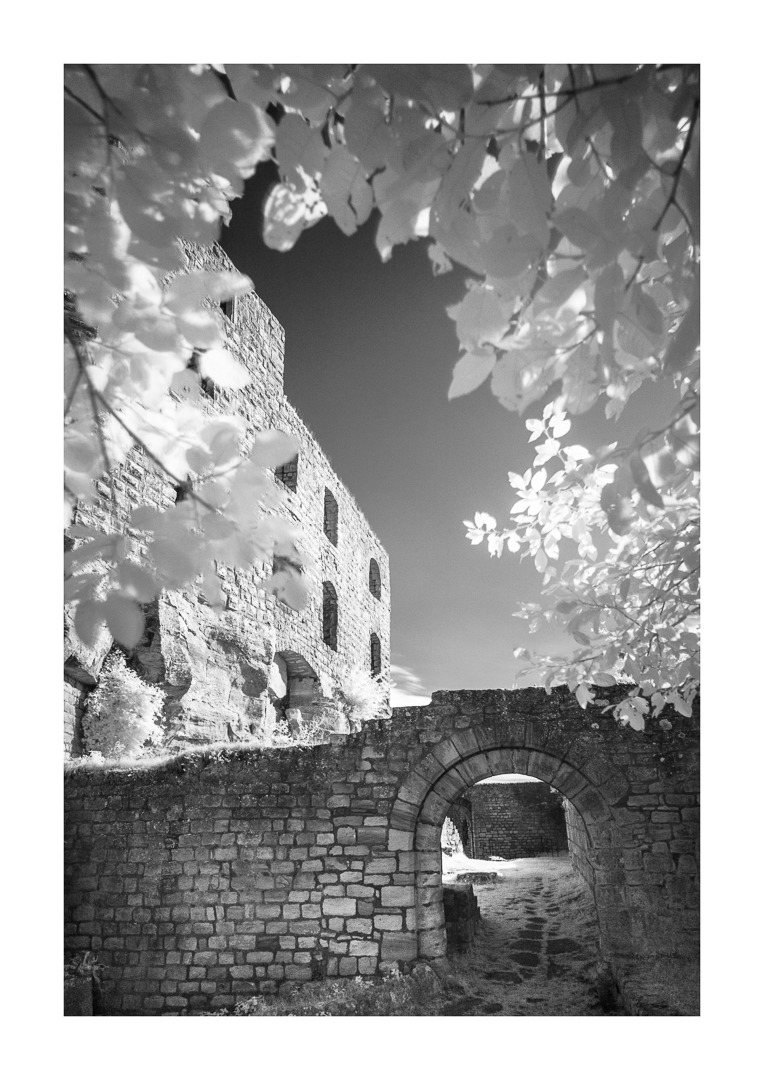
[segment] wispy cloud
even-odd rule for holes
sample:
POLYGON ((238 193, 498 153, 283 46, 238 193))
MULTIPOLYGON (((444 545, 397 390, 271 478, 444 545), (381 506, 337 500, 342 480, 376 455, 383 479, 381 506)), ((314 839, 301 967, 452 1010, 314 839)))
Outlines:
POLYGON ((410 668, 397 664, 392 664, 390 669, 392 682, 391 697, 391 706, 396 707, 416 706, 428 704, 431 699, 431 695, 426 689, 418 676, 410 668))

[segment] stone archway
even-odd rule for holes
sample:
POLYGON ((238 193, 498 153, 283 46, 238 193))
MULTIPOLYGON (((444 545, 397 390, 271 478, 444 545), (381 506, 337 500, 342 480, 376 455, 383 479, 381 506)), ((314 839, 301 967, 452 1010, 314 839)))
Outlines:
POLYGON ((290 649, 281 649, 274 653, 272 668, 270 691, 278 714, 288 720, 292 726, 304 726, 312 721, 317 711, 321 709, 322 694, 319 677, 315 670, 302 654, 290 649))
POLYGON ((613 844, 616 831, 612 805, 613 797, 629 788, 625 775, 619 778, 610 766, 604 775, 592 761, 588 772, 560 755, 510 740, 503 745, 485 746, 486 736, 475 729, 456 733, 421 760, 400 786, 391 813, 391 825, 397 832, 396 844, 415 853, 415 896, 418 957, 435 963, 445 958, 446 942, 441 873, 440 837, 443 823, 451 805, 478 781, 504 773, 519 773, 540 779, 561 793, 567 801, 568 835, 573 864, 592 889, 600 925, 600 937, 604 955, 614 955, 624 949, 622 921, 607 903, 597 902, 607 898, 607 891, 622 880, 622 855, 613 844))

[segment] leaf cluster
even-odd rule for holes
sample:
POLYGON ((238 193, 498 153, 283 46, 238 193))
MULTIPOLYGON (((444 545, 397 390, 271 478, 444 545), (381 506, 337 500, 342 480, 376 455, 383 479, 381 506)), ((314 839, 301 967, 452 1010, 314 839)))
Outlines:
POLYGON ((201 576, 213 602, 220 597, 214 571, 218 561, 243 566, 273 549, 286 560, 269 585, 297 607, 305 600, 293 535, 278 521, 263 471, 291 458, 296 448, 277 441, 272 454, 245 459, 241 433, 232 417, 211 417, 200 392, 202 378, 235 389, 252 377, 228 348, 229 329, 217 305, 252 286, 242 275, 195 265, 189 245, 210 245, 260 162, 275 160, 280 174, 264 205, 264 241, 276 250, 289 250, 304 230, 328 215, 347 236, 376 214, 376 245, 383 261, 401 244, 424 238, 435 275, 461 265, 472 275, 462 300, 450 308, 461 350, 448 395, 456 399, 485 383, 505 407, 520 414, 536 401, 548 401, 537 473, 515 478, 517 526, 504 534, 475 520, 470 539, 532 556, 555 603, 526 617, 562 623, 584 650, 565 676, 567 682, 615 673, 618 663, 655 700, 671 661, 683 686, 692 686, 696 671, 691 620, 697 607, 698 360, 700 276, 699 153, 700 71, 696 65, 490 65, 75 65, 65 78, 66 504, 92 498, 93 482, 138 449, 191 499, 134 521, 139 548, 120 535, 85 535, 70 559, 70 601, 78 607, 77 633, 91 641, 105 623, 119 642, 134 644, 143 629, 139 604, 162 588, 177 588, 201 576), (602 395, 614 420, 643 382, 664 379, 682 399, 666 431, 641 433, 629 446, 614 445, 585 463, 581 447, 560 447, 567 416, 586 412, 602 395), (562 540, 577 543, 581 564, 552 575, 562 540))
MULTIPOLYGON (((676 424, 646 444, 658 448, 646 456, 609 446, 593 454, 580 445, 564 446, 560 441, 571 425, 566 415, 548 404, 540 420, 528 419, 531 443, 540 439, 532 469, 508 477, 517 497, 510 510, 514 527, 499 529, 493 516, 481 512, 465 524, 473 545, 486 540, 491 555, 500 556, 505 546, 523 558, 530 557, 543 578, 542 603, 524 603, 517 613, 534 632, 546 625, 567 632, 578 646, 571 656, 538 656, 521 674, 535 673, 549 686, 565 681, 583 708, 596 696, 592 687, 629 683, 627 700, 614 708, 618 717, 641 731, 648 702, 657 716, 667 703, 688 716, 699 684, 699 513, 698 472, 685 465, 663 474, 657 465, 676 424), (620 492, 617 515, 613 506, 612 489, 620 492), (548 471, 549 462, 556 462, 557 471, 548 471)), ((532 660, 526 649, 517 649, 516 657, 532 660)))

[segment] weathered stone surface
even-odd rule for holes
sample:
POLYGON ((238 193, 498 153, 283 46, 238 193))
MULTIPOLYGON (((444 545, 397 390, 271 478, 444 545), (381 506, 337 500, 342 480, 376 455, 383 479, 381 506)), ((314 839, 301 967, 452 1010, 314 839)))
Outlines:
MULTIPOLYGON (((354 668, 369 669, 373 647, 382 685, 389 691, 390 635, 390 580, 387 554, 315 439, 284 394, 284 330, 262 301, 254 292, 237 298, 231 318, 224 318, 227 345, 253 377, 249 385, 238 391, 210 387, 189 391, 210 414, 236 415, 245 422, 244 449, 248 453, 258 432, 273 427, 293 435, 300 446, 295 476, 282 473, 272 483, 284 499, 283 514, 301 525, 300 548, 306 557, 306 576, 313 598, 302 613, 295 612, 263 589, 262 583, 273 572, 270 563, 256 562, 251 570, 218 569, 227 608, 222 613, 210 607, 194 590, 164 594, 148 608, 145 636, 132 652, 133 666, 150 682, 166 690, 165 717, 177 744, 246 739, 289 710, 294 721, 302 724, 321 712, 329 722, 338 715, 322 690, 354 668), (336 593, 336 641, 326 642, 322 607, 323 583, 330 582, 336 593), (336 538, 325 518, 325 491, 330 492, 335 510, 336 538)), ((163 509, 176 501, 175 487, 140 450, 135 448, 106 484, 99 484, 100 501, 78 507, 78 524, 125 532, 131 510, 140 505, 163 509)), ((92 648, 84 645, 74 633, 68 613, 65 646, 65 753, 80 753, 81 718, 86 697, 96 680, 113 641, 104 627, 92 648)), ((188 250, 189 268, 233 268, 220 247, 188 250)))
POLYGON ((470 804, 472 845, 469 854, 475 858, 484 859, 494 856, 509 859, 531 856, 545 852, 565 851, 568 847, 563 797, 543 783, 502 784, 480 784, 470 791, 470 804))
POLYGON ((436 695, 436 708, 406 709, 330 745, 269 751, 233 748, 225 754, 196 751, 150 769, 80 768, 66 775, 66 949, 95 949, 103 966, 104 1009, 112 1013, 197 1012, 290 982, 328 975, 382 972, 384 964, 442 959, 446 948, 439 824, 422 824, 421 805, 406 803, 411 829, 395 829, 396 794, 414 769, 429 776, 432 761, 442 770, 433 784, 458 795, 470 781, 440 759, 452 757, 457 722, 467 715, 482 744, 503 730, 509 745, 480 751, 481 769, 491 775, 530 762, 532 748, 517 745, 526 724, 501 722, 501 714, 537 716, 552 742, 569 747, 569 763, 558 769, 558 788, 564 800, 572 863, 594 890, 605 956, 647 960, 652 956, 692 957, 698 944, 698 822, 692 817, 674 824, 654 820, 654 814, 696 812, 697 806, 669 800, 692 793, 697 781, 697 721, 670 714, 672 732, 623 730, 607 713, 581 709, 568 691, 460 692, 436 695), (600 791, 570 761, 585 762, 592 750, 628 778, 629 763, 653 759, 661 791, 629 790, 612 803, 621 786, 606 769, 600 791), (314 845, 298 841, 320 821, 332 835, 373 828, 378 844, 314 845), (369 788, 358 765, 371 751, 383 754, 390 783, 369 788), (600 727, 595 741, 590 727, 595 715, 600 727))

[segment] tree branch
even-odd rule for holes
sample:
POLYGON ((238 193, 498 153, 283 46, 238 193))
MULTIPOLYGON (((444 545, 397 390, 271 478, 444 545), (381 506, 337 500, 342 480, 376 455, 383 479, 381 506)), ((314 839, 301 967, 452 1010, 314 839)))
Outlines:
POLYGON ((106 119, 102 116, 78 95, 67 86, 64 87, 64 92, 80 105, 84 109, 94 117, 97 121, 105 126, 107 125, 106 119))
POLYGON ((692 235, 690 222, 683 210, 676 201, 676 195, 681 177, 683 166, 689 152, 695 127, 698 119, 700 106, 699 98, 696 98, 687 134, 678 164, 673 176, 673 180, 669 197, 658 219, 653 227, 653 231, 657 232, 670 206, 674 204, 685 219, 692 235))
MULTIPOLYGON (((185 482, 170 470, 161 460, 146 444, 142 439, 134 433, 104 396, 97 389, 94 394, 104 407, 133 440, 162 471, 178 486, 185 482)), ((221 511, 207 502, 191 489, 189 493, 194 502, 217 514, 221 511)))

